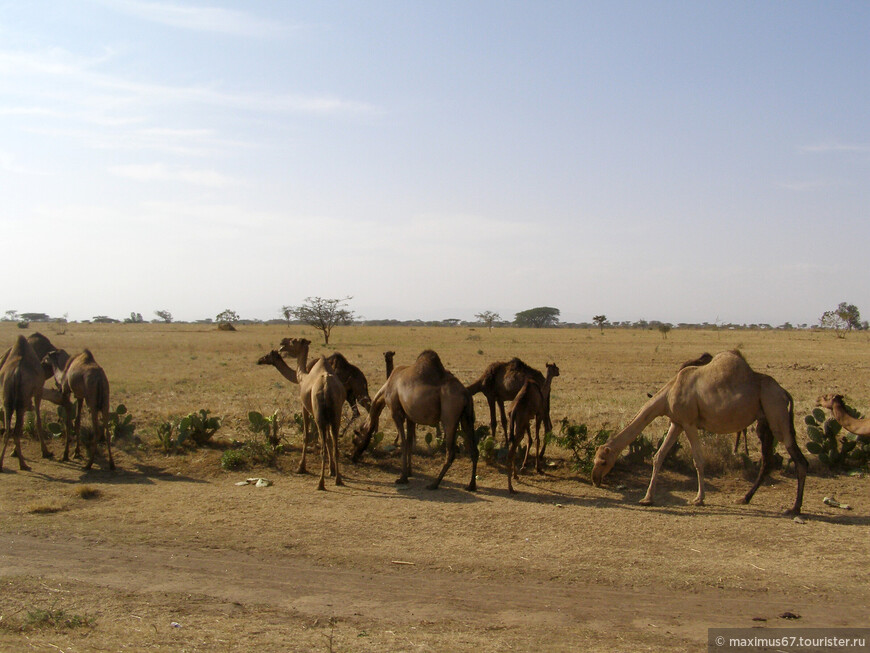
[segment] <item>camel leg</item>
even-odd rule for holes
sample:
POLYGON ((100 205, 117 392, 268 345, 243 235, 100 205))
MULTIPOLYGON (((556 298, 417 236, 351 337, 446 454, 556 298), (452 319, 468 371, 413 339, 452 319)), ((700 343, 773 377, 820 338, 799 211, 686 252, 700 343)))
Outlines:
POLYGON ((407 472, 408 477, 414 476, 412 467, 413 455, 416 439, 416 424, 409 419, 406 422, 406 430, 408 441, 408 449, 407 472))
POLYGON ((691 503, 697 506, 704 505, 705 488, 704 479, 704 463, 702 449, 697 430, 695 426, 685 426, 685 432, 690 444, 693 460, 696 470, 698 481, 698 492, 695 498, 691 503))
POLYGON ((340 422, 340 415, 338 415, 331 425, 331 436, 332 456, 335 466, 335 486, 343 486, 344 483, 340 473, 338 459, 338 446, 340 422))
POLYGON ((504 402, 496 399, 500 413, 502 427, 504 431, 505 435, 505 446, 508 446, 509 442, 508 433, 508 422, 505 411, 504 402))
POLYGON ((792 438, 791 442, 785 446, 791 458, 795 465, 795 470, 797 478, 797 491, 795 501, 793 507, 786 514, 798 515, 801 511, 802 502, 805 482, 808 469, 808 463, 795 440, 792 438))
MULTIPOLYGON (((543 450, 541 446, 540 430, 541 422, 540 418, 536 416, 535 423, 535 433, 536 455, 536 462, 535 460, 536 472, 539 474, 543 474, 544 470, 543 459, 543 450)), ((544 439, 544 447, 546 444, 546 439, 544 439)))
POLYGON ((638 502, 642 505, 653 505, 653 497, 658 474, 668 453, 682 431, 682 427, 672 422, 666 436, 654 457, 653 464, 653 469, 650 482, 645 496, 638 502))
POLYGON ((93 433, 89 448, 89 459, 83 469, 90 470, 94 462, 100 434, 98 428, 97 409, 89 407, 91 414, 93 433))
POLYGON ((454 461, 456 453, 456 437, 457 425, 453 424, 450 428, 445 424, 445 440, 446 452, 445 461, 436 480, 426 487, 428 489, 433 490, 437 489, 447 471, 454 461))
POLYGON ((547 428, 547 425, 545 421, 544 425, 545 431, 543 436, 542 441, 540 452, 538 459, 537 471, 542 474, 544 473, 544 468, 545 452, 547 444, 547 434, 552 430, 547 428))
POLYGON ((317 489, 325 492, 325 477, 328 459, 329 459, 327 438, 329 437, 326 432, 325 426, 321 427, 320 421, 315 422, 319 434, 321 461, 321 470, 317 489))
POLYGON ((74 458, 81 458, 80 447, 80 435, 81 415, 83 404, 83 399, 78 399, 76 403, 76 414, 74 428, 76 443, 76 447, 74 453, 74 458))
POLYGON ((733 454, 737 454, 739 448, 739 444, 741 436, 741 431, 738 431, 736 434, 734 446, 733 450, 733 454))
POLYGON ((53 456, 47 447, 44 437, 41 418, 41 408, 42 392, 40 388, 34 395, 34 408, 36 416, 36 429, 38 438, 40 442, 42 454, 42 458, 52 458, 53 456))
POLYGON ((99 431, 106 441, 106 443, 110 470, 114 470, 115 466, 113 458, 111 438, 108 432, 108 407, 107 409, 94 411, 92 415, 94 422, 94 426, 95 434, 97 431, 97 420, 103 421, 99 431))
MULTIPOLYGON (((5 431, 2 451, 0 451, 0 471, 2 471, 3 460, 5 456, 5 452, 10 436, 12 436, 11 417, 11 411, 8 407, 5 411, 5 431)), ((14 448, 18 448, 18 455, 19 463, 22 459, 20 449, 20 444, 17 439, 15 439, 14 448)))
MULTIPOLYGON (((487 401, 489 406, 490 414, 490 418, 491 434, 495 439, 497 436, 497 424, 495 400, 487 396, 487 401)), ((509 441, 507 429, 505 429, 505 446, 508 446, 508 441, 509 441)))
POLYGON ((65 396, 62 403, 64 418, 64 436, 65 441, 64 452, 62 459, 65 462, 69 460, 69 448, 72 435, 72 402, 70 401, 68 396, 65 396))
POLYGON ((761 445, 761 457, 759 473, 757 478, 754 484, 743 498, 738 500, 737 503, 748 504, 761 484, 764 478, 769 471, 773 451, 774 447, 773 442, 773 435, 766 421, 759 420, 756 429, 761 445))
POLYGON ((297 474, 303 474, 307 473, 306 466, 306 459, 310 425, 310 415, 303 405, 302 413, 303 423, 303 433, 302 454, 301 459, 296 471, 297 474))
MULTIPOLYGON (((23 428, 24 415, 25 411, 22 409, 15 409, 16 423, 14 429, 12 432, 16 449, 19 453, 18 457, 19 465, 19 469, 23 471, 30 471, 30 467, 25 462, 21 448, 20 442, 20 438, 23 428)), ((7 438, 9 431, 7 426, 7 428, 7 438)), ((5 449, 5 442, 4 444, 4 451, 5 449)))
POLYGON ((512 433, 510 440, 510 444, 508 454, 507 466, 508 488, 510 494, 517 494, 517 491, 513 488, 512 479, 515 475, 515 456, 519 439, 515 438, 512 433))
POLYGON ((476 439, 474 427, 473 411, 467 406, 461 419, 463 433, 472 461, 472 466, 470 482, 465 489, 472 492, 477 490, 476 479, 477 481, 477 469, 479 458, 479 452, 476 439))
POLYGON ((399 478, 394 482, 397 484, 407 484, 410 470, 410 448, 408 438, 405 429, 405 419, 403 415, 398 415, 394 413, 393 417, 400 440, 401 450, 401 473, 399 478))

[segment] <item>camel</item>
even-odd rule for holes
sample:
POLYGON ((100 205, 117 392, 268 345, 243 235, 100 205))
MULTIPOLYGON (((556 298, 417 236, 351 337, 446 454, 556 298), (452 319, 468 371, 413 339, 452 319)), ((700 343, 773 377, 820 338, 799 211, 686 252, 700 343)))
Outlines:
MULTIPOLYGON (((386 370, 386 378, 388 381, 394 369, 394 361, 395 351, 385 351, 383 355, 385 360, 386 370)), ((443 440, 440 422, 435 425, 436 436, 438 440, 443 440)), ((393 443, 394 446, 399 446, 400 442, 400 437, 398 433, 393 443)), ((413 450, 415 443, 413 438, 410 443, 411 450, 413 450)), ((401 366, 397 369, 403 369, 408 366, 401 366)))
POLYGON ((104 439, 106 443, 110 469, 115 470, 110 436, 106 431, 109 419, 110 403, 110 388, 107 376, 104 370, 96 361, 91 351, 86 348, 79 354, 70 358, 63 350, 51 352, 43 358, 43 363, 51 366, 55 380, 61 390, 66 411, 65 446, 62 461, 69 460, 70 421, 72 409, 70 398, 71 393, 76 398, 75 425, 74 430, 76 442, 74 457, 79 457, 81 421, 83 405, 86 404, 90 413, 93 430, 88 459, 84 467, 85 471, 91 469, 95 458, 97 445, 104 439))
POLYGON ((32 347, 24 336, 19 336, 14 345, 4 354, 0 363, 0 387, 2 387, 5 431, 2 450, 0 454, 0 471, 10 436, 14 438, 14 449, 18 456, 19 469, 25 471, 30 469, 26 464, 20 444, 20 436, 22 431, 25 410, 34 407, 36 415, 36 429, 42 451, 42 458, 50 458, 51 454, 46 445, 43 434, 40 413, 40 406, 45 378, 43 368, 32 347), (13 412, 15 416, 15 426, 13 432, 12 423, 13 412))
MULTIPOLYGON (((491 434, 495 437, 497 426, 495 409, 497 404, 500 412, 501 422, 505 436, 505 447, 509 444, 508 424, 504 406, 504 402, 513 400, 527 379, 531 379, 543 387, 545 378, 542 373, 526 364, 518 358, 514 358, 507 362, 494 362, 487 367, 479 379, 467 387, 468 391, 473 395, 482 392, 488 402, 490 413, 491 434)), ((545 398, 546 409, 545 426, 546 431, 552 431, 552 425, 549 414, 549 393, 545 398)))
POLYGON ((383 355, 385 360, 386 370, 386 379, 388 380, 394 368, 393 359, 395 355, 395 351, 385 351, 383 355))
MULTIPOLYGON (((304 338, 283 338, 280 351, 297 358, 297 375, 303 409, 303 430, 306 435, 309 431, 312 417, 319 433, 321 445, 321 471, 317 490, 325 490, 325 472, 328 459, 331 473, 334 471, 336 487, 344 484, 341 477, 338 458, 338 438, 342 407, 347 395, 344 387, 322 356, 309 368, 307 359, 310 341, 304 338)), ((305 473, 306 449, 303 445, 302 459, 298 472, 305 473)))
POLYGON ((757 430, 762 446, 762 457, 759 475, 752 487, 740 502, 748 504, 769 469, 774 446, 773 437, 784 444, 794 462, 798 480, 796 498, 790 514, 800 514, 808 464, 796 442, 793 418, 794 403, 791 396, 770 376, 753 371, 738 350, 719 353, 705 366, 689 366, 682 369, 645 404, 636 416, 623 430, 597 449, 592 472, 592 483, 599 488, 605 475, 612 469, 620 452, 641 434, 642 430, 657 417, 666 416, 670 419, 670 427, 654 459, 652 476, 646 494, 639 503, 652 506, 656 481, 665 457, 681 432, 685 431, 690 444, 698 480, 698 492, 692 504, 703 505, 704 493, 703 458, 698 433, 699 427, 714 433, 730 433, 744 429, 757 420, 757 430))
POLYGON ((821 407, 830 410, 835 420, 844 428, 851 433, 861 436, 865 436, 870 435, 870 419, 863 419, 855 418, 847 412, 842 395, 836 394, 825 394, 818 397, 817 404, 821 407))
MULTIPOLYGON (((325 358, 331 371, 339 378, 346 390, 347 401, 351 408, 354 419, 360 415, 357 404, 361 404, 367 411, 371 405, 366 377, 360 369, 352 364, 340 353, 336 352, 325 358)), ((272 350, 270 353, 260 358, 257 363, 262 365, 271 364, 286 378, 294 384, 298 383, 296 376, 296 372, 289 367, 276 350, 272 350)), ((316 364, 317 359, 308 362, 309 370, 316 364)))
POLYGON ((445 369, 436 352, 426 349, 418 357, 413 365, 394 369, 389 378, 373 398, 371 411, 362 429, 356 431, 356 446, 352 459, 355 463, 365 450, 378 426, 379 417, 384 408, 388 406, 400 437, 402 449, 402 473, 395 483, 406 484, 412 474, 411 451, 417 424, 432 426, 443 423, 446 449, 445 461, 436 479, 427 488, 436 490, 456 456, 456 434, 460 423, 472 461, 471 482, 465 487, 469 491, 475 491, 478 450, 475 440, 473 399, 467 389, 455 376, 445 369))
POLYGON ((508 488, 511 494, 516 493, 512 485, 512 477, 519 478, 514 463, 515 452, 524 435, 528 436, 528 443, 525 456, 521 467, 525 468, 532 442, 530 423, 531 419, 535 418, 536 464, 537 473, 543 473, 543 455, 540 445, 540 427, 546 416, 546 397, 549 390, 549 385, 554 377, 559 375, 559 368, 554 364, 547 363, 548 372, 543 387, 531 379, 527 379, 513 401, 509 411, 509 431, 510 445, 507 464, 508 488))
MULTIPOLYGON (((47 337, 38 332, 34 332, 26 338, 33 349, 40 362, 46 354, 57 349, 50 341, 47 337)), ((62 402, 62 395, 57 389, 51 388, 44 388, 42 398, 43 399, 60 406, 62 402)), ((50 367, 43 366, 44 375, 46 380, 52 378, 53 374, 50 367)), ((12 348, 6 350, 0 358, 0 366, 1 368, 12 348)))

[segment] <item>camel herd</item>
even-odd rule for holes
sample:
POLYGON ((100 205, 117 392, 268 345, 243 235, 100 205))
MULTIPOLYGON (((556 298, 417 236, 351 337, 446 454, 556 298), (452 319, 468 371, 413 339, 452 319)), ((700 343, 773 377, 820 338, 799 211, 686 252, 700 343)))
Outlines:
MULTIPOLYGON (((358 462, 378 428, 380 414, 389 407, 401 449, 401 471, 396 483, 407 484, 412 472, 412 454, 417 424, 442 430, 446 451, 444 463, 429 488, 436 490, 456 457, 458 431, 462 432, 473 464, 466 490, 476 491, 478 452, 475 439, 473 395, 483 393, 489 406, 492 435, 497 431, 496 410, 498 406, 508 452, 507 476, 509 492, 515 493, 511 479, 517 478, 516 451, 524 438, 529 442, 521 468, 526 466, 533 439, 530 423, 535 421, 536 470, 542 472, 546 441, 540 442, 540 426, 551 432, 550 388, 560 369, 548 362, 545 375, 516 358, 490 364, 476 381, 466 386, 443 366, 437 352, 424 350, 411 365, 393 366, 394 351, 384 352, 388 380, 371 399, 365 374, 338 353, 308 361, 310 341, 304 338, 284 338, 279 347, 258 359, 257 364, 274 366, 284 378, 299 386, 305 438, 316 433, 321 445, 321 467, 318 489, 324 490, 327 471, 337 485, 343 485, 339 464, 338 441, 343 404, 347 400, 356 419, 361 405, 369 415, 355 432, 352 462, 358 462), (285 356, 296 361, 295 370, 286 363, 285 356)), ((697 474, 698 490, 692 504, 703 505, 705 495, 703 458, 698 429, 714 433, 742 433, 754 422, 761 444, 761 464, 757 479, 740 502, 748 503, 768 472, 776 440, 784 445, 794 463, 797 479, 797 493, 790 513, 800 513, 808 464, 795 439, 793 398, 770 376, 753 371, 738 351, 727 351, 714 356, 706 354, 681 366, 674 377, 649 399, 629 424, 596 450, 591 481, 599 487, 622 451, 656 418, 664 416, 670 420, 669 429, 653 459, 652 479, 640 504, 651 505, 663 461, 681 433, 686 433, 697 474)), ((5 437, 0 455, 0 471, 9 439, 13 438, 20 469, 28 470, 20 446, 24 411, 33 408, 43 457, 51 457, 44 438, 39 410, 42 398, 65 407, 65 460, 69 459, 70 434, 76 437, 75 457, 79 456, 79 435, 83 405, 90 411, 94 432, 85 469, 92 467, 98 442, 105 439, 110 469, 115 469, 110 437, 103 437, 109 417, 109 381, 89 349, 74 356, 54 347, 46 337, 36 333, 25 339, 22 335, 0 358, 0 385, 3 395, 5 437), (75 428, 71 424, 73 395, 76 399, 75 428), (44 387, 48 379, 54 379, 56 388, 44 387)), ((824 395, 818 399, 846 429, 860 435, 870 434, 870 421, 849 417, 840 395, 824 395)), ((306 472, 306 446, 297 472, 306 472)))
MULTIPOLYGON (((80 427, 82 407, 86 404, 91 415, 94 437, 90 439, 89 456, 84 469, 90 469, 94 461, 97 443, 105 433, 109 412, 109 383, 105 373, 88 349, 71 358, 65 350, 55 348, 45 336, 36 332, 27 338, 19 336, 14 344, 0 358, 0 388, 2 388, 5 432, 0 459, 0 472, 10 436, 14 438, 15 453, 21 470, 29 470, 20 447, 20 436, 23 429, 24 413, 32 408, 36 411, 35 426, 44 458, 50 458, 51 454, 46 444, 41 422, 40 407, 43 398, 64 407, 65 423, 65 447, 63 461, 68 460, 71 429, 72 403, 69 396, 74 395, 76 399, 75 437, 76 441, 74 457, 80 456, 80 427), (54 378, 57 389, 44 388, 46 380, 54 378), (15 418, 14 429, 12 423, 13 414, 15 418)), ((110 469, 115 469, 110 437, 103 437, 106 443, 110 469)))

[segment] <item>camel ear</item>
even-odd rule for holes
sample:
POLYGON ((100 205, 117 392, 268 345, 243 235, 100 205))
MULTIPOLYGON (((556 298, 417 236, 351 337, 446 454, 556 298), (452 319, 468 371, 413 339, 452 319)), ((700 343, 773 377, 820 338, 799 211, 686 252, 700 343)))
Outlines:
POLYGON ((604 454, 609 456, 611 452, 611 448, 607 446, 605 446, 604 449, 604 454))

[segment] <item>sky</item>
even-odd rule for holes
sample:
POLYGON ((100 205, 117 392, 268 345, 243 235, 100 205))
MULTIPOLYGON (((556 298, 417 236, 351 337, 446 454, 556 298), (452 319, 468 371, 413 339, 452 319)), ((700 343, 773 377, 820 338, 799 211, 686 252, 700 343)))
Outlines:
POLYGON ((168 310, 178 320, 209 318, 228 308, 249 319, 271 319, 309 297, 353 297, 347 304, 362 319, 469 319, 488 309, 507 319, 527 308, 552 305, 566 322, 587 322, 602 313, 612 321, 813 323, 844 300, 870 315, 870 276, 866 268, 870 231, 870 8, 867 2, 677 2, 449 0, 334 2, 91 0, 0 0, 0 236, 6 271, 0 311, 41 312, 76 320, 168 310))

